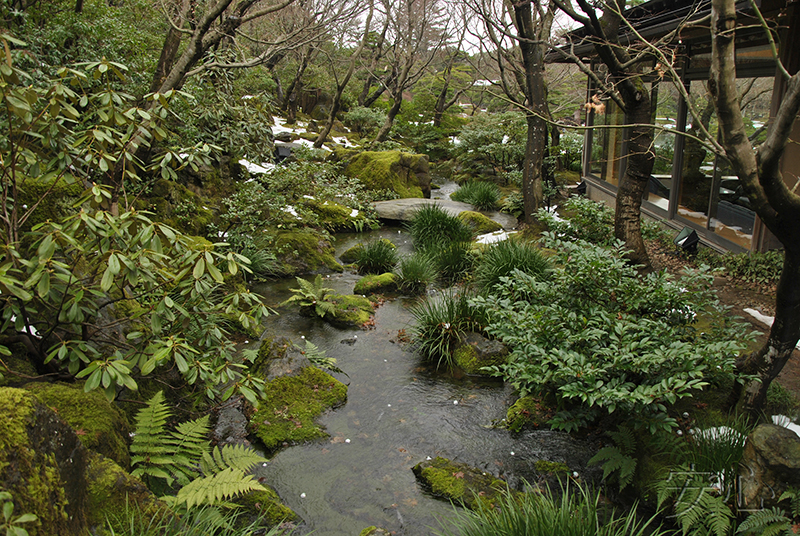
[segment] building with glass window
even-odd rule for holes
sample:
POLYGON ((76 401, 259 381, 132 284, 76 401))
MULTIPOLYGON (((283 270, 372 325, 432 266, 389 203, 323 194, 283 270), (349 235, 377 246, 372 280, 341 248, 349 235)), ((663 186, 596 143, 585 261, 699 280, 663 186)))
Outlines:
MULTIPOLYGON (((642 206, 643 215, 659 220, 676 229, 687 227, 695 229, 703 242, 715 248, 736 251, 763 251, 781 246, 760 221, 725 159, 704 148, 701 122, 710 136, 718 136, 717 119, 707 86, 711 58, 710 23, 710 1, 692 2, 684 0, 653 0, 628 10, 627 17, 639 35, 652 42, 677 30, 675 37, 661 47, 668 53, 677 74, 673 76, 654 61, 645 70, 652 103, 655 164, 642 206), (687 104, 675 85, 682 84, 691 98, 687 104)), ((737 37, 737 81, 749 137, 754 144, 763 141, 770 118, 776 111, 785 87, 785 79, 776 75, 776 64, 770 42, 748 1, 740 3, 737 37)), ((596 102, 584 111, 585 130, 582 172, 590 198, 612 202, 626 165, 625 128, 606 128, 624 124, 624 115, 611 99, 599 97, 590 82, 587 89, 587 102, 596 102)), ((800 2, 760 0, 759 8, 773 30, 778 55, 789 72, 794 74, 800 66, 800 2)), ((795 132, 782 160, 782 171, 789 188, 800 188, 800 122, 796 122, 795 132)), ((572 50, 603 78, 604 65, 593 58, 594 47, 577 31, 570 34, 572 50)), ((622 42, 636 47, 634 32, 621 30, 622 42)), ((555 53, 549 58, 561 62, 555 53)))

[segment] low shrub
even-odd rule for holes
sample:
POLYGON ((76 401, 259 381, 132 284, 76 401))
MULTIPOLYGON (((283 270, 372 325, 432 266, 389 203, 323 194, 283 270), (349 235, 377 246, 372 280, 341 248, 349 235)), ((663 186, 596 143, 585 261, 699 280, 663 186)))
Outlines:
POLYGON ((428 285, 432 283, 437 277, 437 272, 432 258, 428 255, 420 253, 416 253, 401 258, 395 271, 398 278, 400 288, 404 291, 414 294, 420 293, 425 291, 428 285))
POLYGON ((721 268, 730 278, 760 285, 775 285, 778 281, 783 268, 784 254, 783 250, 774 250, 766 252, 738 253, 730 253, 720 254, 709 248, 701 248, 697 256, 697 262, 706 264, 714 268, 721 268))
POLYGON ((479 288, 487 292, 500 282, 502 277, 512 276, 515 269, 537 277, 544 277, 551 268, 551 264, 538 247, 528 243, 515 240, 505 240, 489 247, 483 254, 478 262, 475 272, 475 281, 479 288))
POLYGON ((436 247, 440 247, 452 242, 468 242, 472 240, 472 232, 467 225, 456 217, 449 214, 439 205, 431 204, 418 209, 406 227, 411 236, 415 249, 422 251, 436 247))
POLYGON ((736 357, 750 338, 744 324, 736 323, 717 299, 711 287, 713 278, 707 269, 692 271, 675 280, 664 272, 640 277, 636 269, 625 261, 623 244, 606 248, 583 242, 571 243, 560 240, 550 233, 545 233, 546 244, 558 251, 557 268, 550 271, 547 281, 515 270, 513 277, 494 287, 492 296, 474 300, 486 309, 492 320, 486 330, 512 348, 509 364, 495 368, 495 373, 513 384, 522 394, 533 393, 552 397, 556 402, 556 413, 551 423, 555 428, 573 430, 593 422, 604 412, 620 414, 634 419, 639 427, 652 430, 673 428, 677 423, 667 415, 667 406, 707 385, 711 375, 731 373, 736 357))
POLYGON ((547 225, 548 229, 565 240, 584 240, 593 244, 610 245, 615 242, 614 231, 614 211, 603 203, 593 201, 585 197, 573 196, 566 202, 562 208, 560 217, 544 209, 540 209, 537 214, 537 218, 547 225))
POLYGON ((493 183, 482 181, 470 181, 461 186, 460 188, 450 195, 451 199, 461 202, 469 203, 481 210, 491 211, 496 209, 501 196, 499 188, 493 183))
POLYGON ((453 351, 463 335, 469 331, 480 331, 485 324, 486 319, 482 310, 470 303, 467 295, 451 291, 442 293, 439 297, 427 299, 412 308, 411 313, 416 323, 412 331, 413 340, 417 348, 426 359, 436 362, 438 368, 443 364, 451 365, 453 351))
POLYGON ((367 243, 357 251, 355 264, 358 266, 360 273, 374 274, 380 274, 392 271, 398 260, 398 254, 395 246, 387 240, 376 240, 367 243))

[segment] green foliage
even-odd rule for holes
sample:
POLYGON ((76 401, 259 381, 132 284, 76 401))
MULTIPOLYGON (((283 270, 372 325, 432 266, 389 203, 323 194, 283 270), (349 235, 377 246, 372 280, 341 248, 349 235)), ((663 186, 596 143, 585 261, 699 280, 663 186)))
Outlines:
POLYGON ((472 232, 464 222, 449 214, 437 204, 431 204, 424 206, 416 211, 412 219, 407 225, 407 229, 411 236, 416 249, 422 251, 432 248, 436 248, 451 242, 468 242, 472 240, 472 232))
POLYGON ((502 278, 513 276, 514 270, 518 270, 541 279, 546 279, 551 266, 549 261, 535 245, 526 242, 515 240, 505 240, 492 245, 486 249, 477 264, 475 272, 475 280, 478 287, 489 293, 493 287, 501 282, 502 278))
POLYGON ((380 109, 358 106, 345 113, 343 119, 344 124, 363 137, 368 137, 374 135, 386 120, 386 112, 380 109))
POLYGON ((780 496, 779 502, 788 501, 790 506, 789 513, 778 507, 760 510, 749 515, 747 519, 739 525, 736 533, 757 536, 791 536, 797 533, 795 522, 800 515, 800 493, 795 489, 789 489, 780 496))
POLYGON ((563 242, 546 232, 545 242, 558 252, 558 268, 552 271, 547 281, 519 272, 495 288, 495 295, 476 301, 487 309, 492 321, 486 330, 512 348, 509 364, 494 369, 524 394, 529 392, 553 395, 558 402, 558 410, 551 424, 557 428, 574 429, 594 420, 601 409, 613 414, 617 409, 626 417, 634 416, 638 426, 652 431, 674 427, 674 421, 667 414, 667 406, 705 386, 709 376, 730 371, 747 338, 743 325, 734 322, 717 300, 711 288, 712 276, 706 271, 692 271, 674 281, 667 273, 652 273, 641 279, 635 268, 625 263, 623 245, 605 248, 584 242, 574 243, 563 242))
POLYGON ((25 513, 14 517, 14 504, 13 499, 10 493, 6 491, 0 491, 0 506, 2 510, 3 517, 0 526, 0 530, 6 536, 28 536, 28 532, 22 525, 26 523, 32 523, 37 521, 37 515, 30 513, 25 513))
POLYGON ((537 218, 547 225, 548 229, 561 238, 568 240, 584 240, 591 243, 601 245, 611 245, 615 242, 614 233, 614 211, 603 203, 594 201, 582 196, 573 196, 563 205, 561 219, 549 211, 540 208, 537 214, 537 218))
MULTIPOLYGON (((106 528, 111 536, 206 536, 216 534, 224 534, 230 536, 248 536, 261 533, 260 519, 248 525, 242 527, 238 520, 243 514, 234 510, 222 510, 216 507, 206 506, 193 508, 181 516, 177 516, 174 512, 167 510, 160 512, 144 512, 137 506, 126 505, 125 511, 117 513, 108 520, 106 528)), ((279 536, 285 533, 284 529, 274 527, 266 532, 266 536, 279 536)))
POLYGON ((635 506, 622 515, 601 505, 601 495, 599 491, 591 491, 576 484, 577 491, 571 485, 562 490, 559 497, 548 491, 532 490, 522 494, 513 494, 509 491, 504 493, 497 508, 483 505, 476 511, 463 510, 455 512, 455 518, 441 523, 442 529, 437 534, 444 536, 545 536, 553 535, 574 536, 660 536, 668 533, 655 523, 655 516, 642 522, 635 506))
POLYGON ((473 265, 474 258, 471 252, 472 245, 471 242, 459 241, 455 241, 442 245, 439 249, 428 250, 428 254, 432 257, 436 269, 441 279, 447 282, 454 282, 464 278, 469 272, 473 265))
POLYGON ((501 208, 501 212, 507 213, 517 218, 524 214, 524 203, 523 194, 520 192, 512 192, 506 196, 506 197, 503 201, 501 208))
POLYGON ((305 338, 305 346, 303 353, 308 360, 316 367, 333 372, 347 375, 343 370, 338 367, 336 359, 331 357, 326 356, 325 351, 320 349, 308 340, 305 338))
POLYGON ((471 122, 464 126, 458 136, 459 142, 454 151, 458 162, 463 166, 466 171, 474 176, 478 176, 493 173, 497 170, 508 170, 522 169, 527 138, 527 127, 524 115, 518 112, 506 112, 494 114, 479 114, 473 117, 471 122))
POLYGON ((363 245, 357 252, 355 264, 357 264, 360 273, 375 274, 380 274, 392 271, 398 260, 398 255, 396 246, 387 240, 373 240, 363 245))
POLYGON ((589 461, 589 465, 602 464, 604 481, 613 474, 617 478, 620 491, 632 483, 637 464, 636 452, 637 448, 636 434, 631 428, 621 425, 617 430, 608 433, 616 445, 601 448, 589 461))
POLYGON ((500 191, 496 184, 484 181, 469 181, 464 184, 449 197, 456 201, 469 203, 480 210, 491 211, 496 209, 501 196, 500 191))
POLYGON ((559 145, 553 147, 553 151, 559 160, 563 169, 579 172, 581 171, 581 162, 583 154, 583 133, 576 131, 566 131, 561 133, 559 145))
POLYGON ((435 361, 438 367, 444 364, 451 364, 454 349, 467 331, 481 331, 486 321, 483 311, 470 303, 467 295, 450 291, 441 293, 439 297, 428 298, 411 308, 411 313, 415 321, 415 325, 412 331, 412 337, 417 348, 424 357, 431 361, 435 361))
POLYGON ((395 270, 399 283, 401 289, 412 294, 416 294, 424 292, 429 284, 430 284, 436 279, 437 275, 436 269, 433 261, 430 256, 423 253, 416 253, 401 258, 395 270))
POLYGON ((698 473, 694 471, 673 471, 667 479, 657 484, 656 489, 658 496, 659 506, 669 499, 673 500, 674 515, 681 527, 683 534, 726 536, 734 525, 734 517, 726 501, 727 496, 721 494, 718 486, 708 480, 708 474, 698 473))
POLYGON ((760 285, 775 285, 778 281, 783 268, 784 254, 783 250, 774 250, 766 252, 755 252, 733 253, 729 252, 720 254, 708 248, 702 248, 697 254, 697 263, 704 263, 714 268, 721 268, 728 277, 760 285))
POLYGON ((209 416, 178 424, 174 431, 166 431, 166 424, 172 416, 164 401, 163 393, 159 392, 148 401, 147 406, 138 413, 136 419, 136 430, 131 447, 133 476, 145 477, 151 488, 166 490, 176 482, 181 486, 176 498, 176 503, 190 509, 195 506, 219 504, 233 497, 252 491, 265 489, 250 475, 245 475, 257 464, 267 461, 248 447, 227 445, 210 449, 207 437, 209 416))
POLYGON ((295 289, 289 289, 293 292, 293 296, 283 302, 281 306, 293 303, 299 304, 301 308, 312 310, 318 317, 323 318, 327 315, 334 315, 336 310, 335 304, 330 300, 335 294, 333 289, 324 287, 322 277, 319 273, 312 283, 300 277, 295 277, 300 287, 295 289))

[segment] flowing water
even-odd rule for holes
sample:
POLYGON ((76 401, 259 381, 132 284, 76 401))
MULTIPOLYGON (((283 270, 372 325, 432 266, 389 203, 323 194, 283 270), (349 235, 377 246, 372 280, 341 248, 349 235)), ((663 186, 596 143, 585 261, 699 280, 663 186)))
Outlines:
MULTIPOLYGON (((399 298, 385 303, 377 309, 374 330, 336 329, 318 319, 303 317, 290 309, 268 319, 266 335, 287 336, 298 344, 302 335, 338 361, 337 365, 350 376, 336 375, 349 386, 347 403, 320 418, 330 437, 322 441, 284 448, 259 473, 304 521, 303 531, 323 536, 357 536, 361 530, 373 524, 399 534, 418 536, 434 534, 441 521, 453 516, 453 506, 426 493, 415 480, 411 467, 429 457, 442 456, 510 479, 513 485, 523 478, 533 482, 538 476, 533 466, 537 460, 564 462, 573 470, 583 472, 591 450, 565 434, 543 430, 516 434, 492 427, 492 422, 503 418, 509 404, 514 400, 512 391, 498 380, 460 376, 433 370, 402 341, 403 330, 411 332, 410 299, 399 298)), ((257 288, 272 305, 287 298, 296 282, 292 279, 257 288)), ((370 234, 370 238, 387 237, 398 245, 401 253, 410 251, 410 238, 398 229, 386 228, 370 234)), ((328 276, 325 285, 343 293, 351 293, 358 275, 346 273, 328 276)), ((367 235, 343 235, 337 241, 338 252, 366 239, 367 235)))

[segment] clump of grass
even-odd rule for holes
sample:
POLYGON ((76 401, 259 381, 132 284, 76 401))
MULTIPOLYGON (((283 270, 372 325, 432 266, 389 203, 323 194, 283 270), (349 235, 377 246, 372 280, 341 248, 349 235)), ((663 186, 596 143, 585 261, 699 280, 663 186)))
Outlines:
POLYGON ((509 276, 517 269, 533 276, 542 276, 551 269, 551 263, 536 246, 529 243, 515 240, 505 240, 494 245, 485 251, 477 265, 475 272, 475 279, 479 288, 488 291, 495 285, 500 282, 501 277, 509 276))
POLYGON ((494 210, 497 208, 501 195, 499 188, 493 183, 482 181, 470 181, 461 186, 461 188, 449 196, 454 200, 471 204, 480 210, 494 210))
POLYGON ((516 536, 526 535, 543 536, 547 535, 638 536, 660 536, 668 533, 663 528, 655 526, 655 516, 645 521, 641 520, 635 507, 623 513, 619 513, 601 505, 600 491, 590 491, 580 486, 575 490, 568 485, 558 497, 550 492, 529 491, 525 493, 516 493, 509 490, 505 491, 496 505, 489 505, 479 502, 480 507, 477 511, 455 510, 455 518, 440 522, 442 529, 438 536, 516 536))
POLYGON ((437 277, 437 272, 433 260, 430 255, 419 253, 414 254, 401 258, 395 271, 400 287, 403 291, 415 294, 421 293, 425 291, 428 285, 432 283, 437 277))
POLYGON ((460 280, 469 272, 473 265, 473 256, 470 254, 471 242, 453 242, 436 250, 433 254, 435 265, 440 277, 447 282, 452 282, 460 280))
POLYGON ((416 211, 412 219, 406 226, 411 236, 415 249, 422 251, 441 246, 453 242, 468 242, 472 240, 472 231, 464 222, 455 217, 450 215, 438 205, 434 204, 424 206, 416 211))
POLYGON ((411 313, 415 320, 416 324, 412 331, 412 337, 417 348, 426 359, 437 364, 437 368, 443 364, 452 365, 453 351, 463 335, 469 331, 481 330, 486 324, 486 318, 482 309, 476 306, 470 305, 468 296, 462 293, 450 292, 444 292, 437 298, 429 298, 412 308, 411 313))
POLYGON ((358 266, 360 273, 373 274, 380 274, 392 271, 398 260, 398 254, 394 245, 387 240, 376 240, 365 244, 358 251, 355 264, 358 266))

